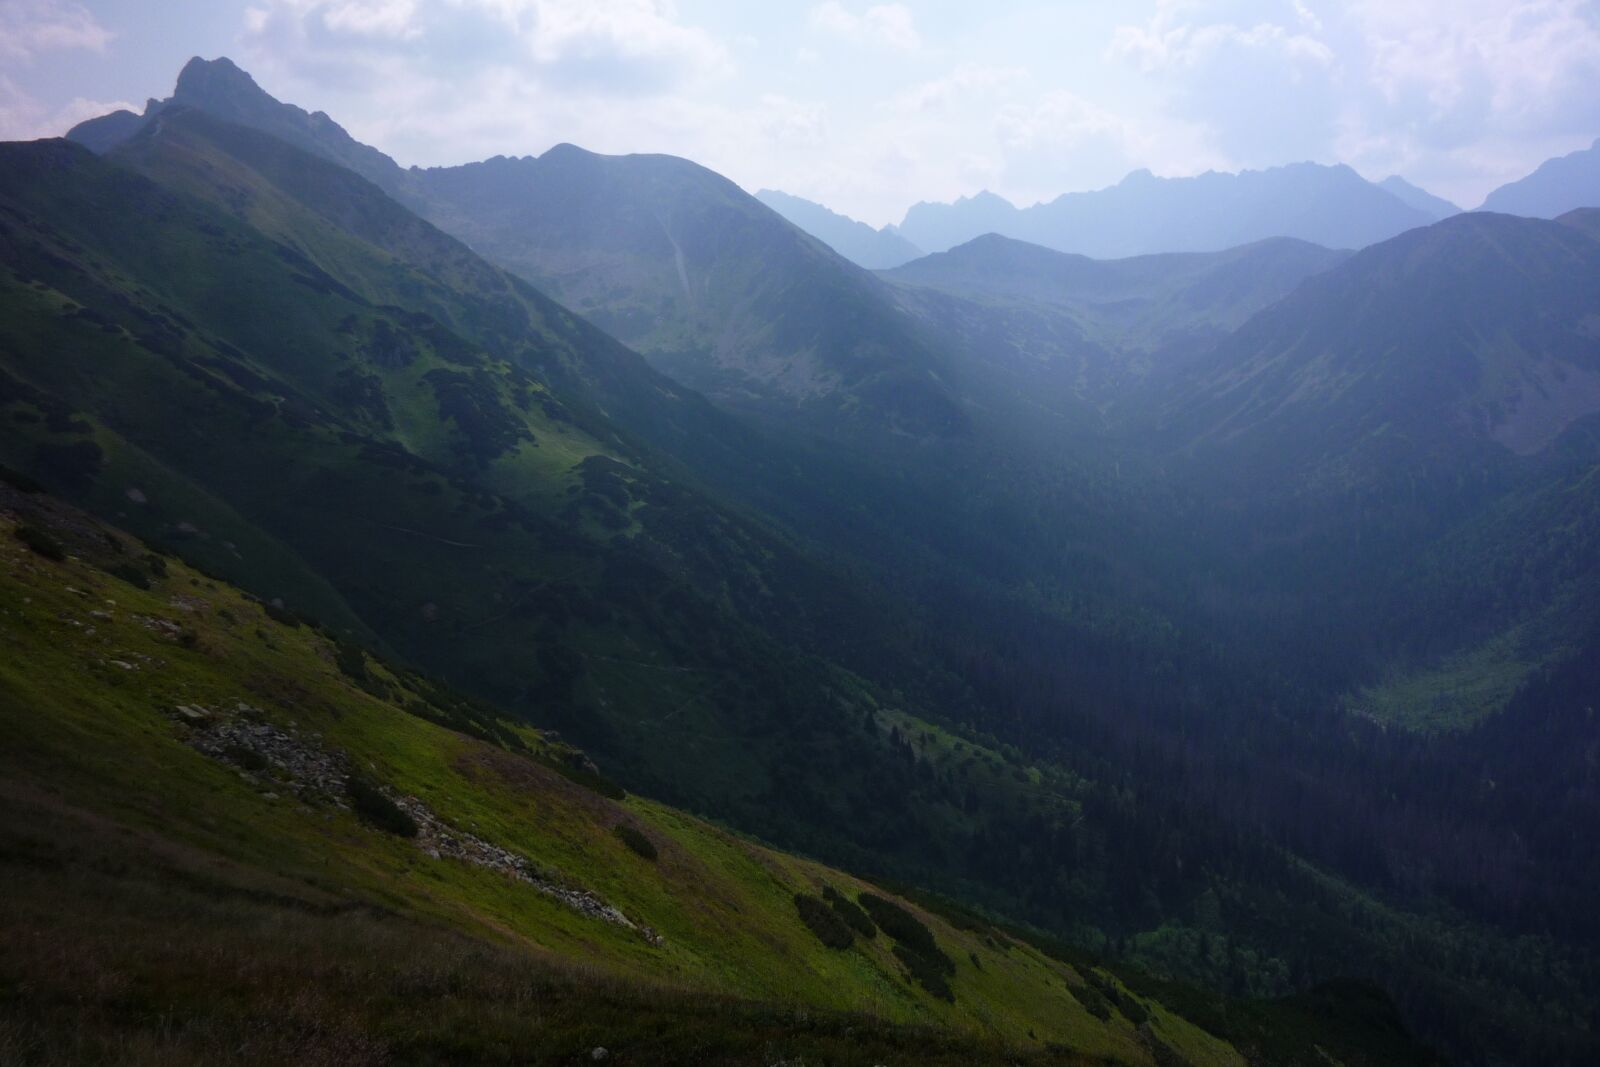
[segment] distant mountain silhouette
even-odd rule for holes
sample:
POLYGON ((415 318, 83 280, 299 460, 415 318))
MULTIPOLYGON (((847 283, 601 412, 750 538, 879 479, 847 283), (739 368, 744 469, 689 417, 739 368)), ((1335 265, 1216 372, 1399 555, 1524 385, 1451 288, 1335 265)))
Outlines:
POLYGON ((1117 185, 1097 191, 1068 194, 1023 210, 988 192, 950 204, 918 204, 907 212, 900 234, 927 251, 942 251, 991 232, 1061 251, 1101 258, 1121 258, 1154 253, 1218 251, 1272 237, 1292 237, 1331 248, 1360 248, 1434 221, 1439 217, 1366 180, 1349 167, 1302 163, 1265 170, 1228 174, 1212 172, 1191 178, 1158 178, 1146 170, 1135 171, 1117 185))
POLYGON ((119 110, 78 124, 67 134, 68 138, 101 155, 133 136, 143 125, 144 117, 127 110, 119 110))
POLYGON ((1292 239, 1276 238, 1215 253, 1172 253, 1106 261, 1057 251, 996 235, 986 235, 946 252, 930 255, 888 273, 894 280, 967 294, 1072 305, 1117 307, 1158 298, 1175 299, 1196 310, 1203 308, 1230 329, 1287 294, 1304 278, 1341 262, 1348 254, 1292 239), (1189 295, 1201 285, 1232 294, 1227 301, 1199 300, 1189 295))
POLYGON ((760 190, 755 197, 790 222, 858 265, 870 269, 886 269, 896 267, 922 256, 923 252, 905 238, 892 225, 876 230, 866 224, 832 211, 822 205, 780 191, 760 190))
POLYGON ((1023 213, 1004 198, 986 190, 971 197, 961 197, 953 203, 920 202, 909 209, 899 228, 900 234, 927 252, 943 252, 983 235, 993 233, 1041 243, 1024 233, 1023 213))
POLYGON ((966 380, 1010 394, 988 404, 1020 413, 1043 408, 1071 421, 1095 423, 1106 409, 1133 394, 1139 383, 1181 367, 1258 312, 1289 294, 1306 278, 1332 268, 1351 254, 1281 237, 1217 253, 1172 253, 1117 260, 1094 260, 991 234, 882 274, 903 288, 903 301, 975 362, 966 380))
POLYGON ((1399 175, 1392 175, 1382 181, 1377 183, 1378 187, 1388 192, 1405 203, 1438 219, 1442 219, 1461 213, 1462 209, 1451 201, 1437 196, 1409 182, 1399 175))
POLYGON ((1552 219, 1578 208, 1600 207, 1600 139, 1589 148, 1547 161, 1527 177, 1500 187, 1489 195, 1479 210, 1552 219))

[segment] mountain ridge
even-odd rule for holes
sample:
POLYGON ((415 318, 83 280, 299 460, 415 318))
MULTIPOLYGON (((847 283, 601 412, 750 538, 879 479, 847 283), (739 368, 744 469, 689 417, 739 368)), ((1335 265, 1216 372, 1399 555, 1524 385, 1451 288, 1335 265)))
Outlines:
POLYGON ((1432 194, 1408 181, 1399 175, 1392 175, 1376 184, 1409 205, 1432 215, 1437 219, 1442 219, 1461 212, 1461 208, 1450 201, 1432 194))
POLYGON ((894 268, 921 256, 921 250, 902 237, 894 227, 888 226, 876 230, 866 224, 832 211, 820 204, 773 189, 762 189, 755 194, 757 199, 858 266, 874 270, 894 268))
MULTIPOLYGON (((602 156, 569 144, 554 146, 539 157, 499 158, 464 166, 403 170, 381 151, 358 143, 326 115, 277 102, 231 61, 193 59, 185 67, 172 98, 147 108, 145 124, 170 105, 190 106, 264 130, 365 176, 396 199, 592 320, 695 389, 760 405, 807 407, 844 429, 862 417, 881 418, 910 438, 965 433, 965 416, 938 385, 928 344, 904 328, 867 275, 819 246, 728 180, 694 163, 665 155, 602 156), (683 248, 673 235, 664 194, 687 189, 696 191, 695 218, 717 215, 743 245, 741 256, 761 258, 761 271, 733 265, 731 247, 683 248), (838 300, 855 309, 855 328, 844 334, 826 318, 804 311, 780 328, 772 325, 797 303, 838 300), (627 221, 611 217, 610 196, 625 182, 637 183, 627 221), (551 193, 562 197, 560 210, 540 212, 551 193), (655 312, 663 300, 673 308, 663 321, 655 312), (621 282, 622 301, 610 298, 621 282)), ((86 124, 73 131, 83 139, 98 129, 86 124)))
POLYGON ((1336 248, 1359 247, 1435 220, 1433 215, 1417 209, 1361 177, 1347 166, 1301 163, 1235 174, 1212 172, 1189 178, 1158 178, 1147 170, 1134 171, 1115 185, 1091 192, 1068 193, 1028 208, 1018 208, 989 192, 951 204, 919 204, 909 211, 899 229, 913 243, 930 252, 942 251, 990 231, 1057 250, 1100 258, 1118 258, 1162 252, 1214 251, 1280 235, 1336 248))
POLYGON ((1542 218, 1555 218, 1575 209, 1600 207, 1600 138, 1592 146, 1544 162, 1531 174, 1502 186, 1490 193, 1478 210, 1542 218))

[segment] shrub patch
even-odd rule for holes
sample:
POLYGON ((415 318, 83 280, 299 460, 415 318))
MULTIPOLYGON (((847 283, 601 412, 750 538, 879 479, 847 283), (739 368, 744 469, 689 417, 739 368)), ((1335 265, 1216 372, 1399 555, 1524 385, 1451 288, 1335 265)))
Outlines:
POLYGON ((835 949, 847 949, 853 944, 853 936, 850 929, 834 910, 818 897, 800 893, 795 895, 794 902, 801 919, 816 937, 827 947, 835 949))

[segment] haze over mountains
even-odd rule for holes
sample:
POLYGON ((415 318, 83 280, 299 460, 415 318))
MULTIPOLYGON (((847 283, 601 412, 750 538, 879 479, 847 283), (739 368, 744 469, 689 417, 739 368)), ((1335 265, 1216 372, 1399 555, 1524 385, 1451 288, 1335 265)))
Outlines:
MULTIPOLYGON (((1600 653, 1600 223, 1581 210, 1552 221, 1452 210, 1412 187, 1313 164, 1169 181, 1138 172, 1114 187, 1020 210, 992 195, 913 209, 899 233, 857 228, 668 155, 601 156, 572 145, 453 167, 405 170, 322 115, 274 100, 228 60, 192 61, 168 101, 80 125, 72 140, 5 146, 0 174, 0 462, 75 503, 353 641, 419 665, 501 709, 473 720, 556 727, 622 783, 853 871, 922 887, 1159 973, 1243 996, 1280 996, 1351 974, 1385 983, 1409 1025, 1465 1063, 1592 1063, 1600 969, 1600 859, 1573 842, 1600 817, 1591 700, 1600 653), (931 253, 880 272, 850 260, 907 253, 899 239, 931 253)), ((893 986, 907 1017, 965 1023, 973 1006, 1055 997, 1040 970, 999 991, 1003 946, 972 939, 967 960, 856 949, 784 958, 893 986)), ((1147 1007, 1085 993, 1065 1032, 1072 1050, 1131 1063, 1220 1062, 1147 1007)), ((1278 1056, 1241 1007, 1197 1014, 1246 1063, 1318 1063, 1317 1040, 1278 1056)), ((795 881, 735 923, 739 967, 782 970, 744 931, 783 921, 803 935, 795 881)), ((632 944, 619 955, 652 977, 676 972, 632 944)), ((1344 1063, 1395 1062, 1363 1036, 1344 1063)), ((673 914, 673 893, 654 888, 628 899, 673 914)), ((1021 1040, 1027 1020, 1004 1012, 996 1026, 1021 1040)), ((476 762, 460 776, 501 797, 476 762)))
POLYGON ((1367 181, 1347 167, 1301 164, 1237 174, 1210 173, 1191 178, 1159 178, 1144 170, 1132 172, 1117 185, 1094 192, 1065 194, 1052 201, 1021 209, 989 193, 947 205, 923 203, 911 207, 899 229, 905 237, 928 251, 941 251, 989 231, 1061 251, 1101 258, 1117 258, 1163 252, 1215 251, 1272 237, 1291 237, 1334 248, 1358 248, 1437 220, 1433 213, 1419 209, 1367 181))
POLYGON ((860 266, 870 269, 894 268, 919 257, 924 253, 890 226, 875 230, 869 226, 833 212, 819 204, 775 190, 761 190, 755 195, 758 199, 802 230, 821 240, 836 252, 860 266))
POLYGON ((1489 195, 1481 210, 1533 217, 1554 218, 1578 209, 1600 206, 1600 139, 1593 146, 1547 162, 1527 177, 1503 186, 1489 195))
MULTIPOLYGON (((936 253, 992 233, 1059 251, 1106 259, 1181 251, 1216 251, 1273 237, 1291 237, 1332 248, 1355 249, 1461 212, 1461 208, 1395 175, 1376 183, 1368 183, 1349 169, 1307 163, 1238 174, 1210 173, 1193 178, 1163 179, 1138 170, 1111 188, 1067 195, 1023 209, 988 191, 950 203, 918 203, 899 225, 876 230, 788 194, 764 191, 760 197, 800 227, 860 265, 875 269, 893 268, 911 260, 910 247, 936 253)), ((1600 144, 1544 164, 1535 173, 1492 192, 1479 210, 1547 219, 1600 203, 1600 144)))

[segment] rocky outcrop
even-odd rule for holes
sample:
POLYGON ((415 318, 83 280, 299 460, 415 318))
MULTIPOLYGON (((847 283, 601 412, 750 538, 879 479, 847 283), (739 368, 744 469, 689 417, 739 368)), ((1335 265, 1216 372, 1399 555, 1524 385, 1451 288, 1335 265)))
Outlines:
MULTIPOLYGON (((348 755, 325 747, 316 733, 301 734, 295 726, 284 729, 268 722, 260 709, 240 701, 228 710, 196 704, 176 704, 167 714, 186 729, 188 744, 202 753, 235 767, 250 781, 281 783, 304 801, 347 808, 346 795, 352 769, 348 755)), ((448 824, 419 799, 384 787, 382 791, 417 823, 416 845, 433 859, 447 858, 497 871, 587 916, 632 930, 653 946, 663 944, 663 938, 651 928, 635 922, 599 896, 526 857, 448 824)))

